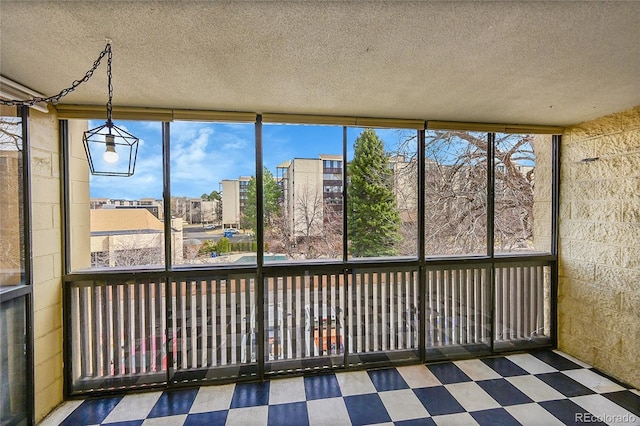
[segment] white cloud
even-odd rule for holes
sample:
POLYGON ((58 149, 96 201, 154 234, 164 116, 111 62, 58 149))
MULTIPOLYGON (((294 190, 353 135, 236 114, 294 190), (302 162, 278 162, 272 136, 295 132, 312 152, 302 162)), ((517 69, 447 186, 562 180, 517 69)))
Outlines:
POLYGON ((198 196, 203 193, 208 193, 219 188, 219 182, 224 179, 234 179, 242 174, 246 174, 247 169, 255 170, 255 166, 253 144, 254 138, 252 125, 239 125, 235 126, 207 123, 178 122, 172 123, 171 134, 171 186, 173 195, 198 196))

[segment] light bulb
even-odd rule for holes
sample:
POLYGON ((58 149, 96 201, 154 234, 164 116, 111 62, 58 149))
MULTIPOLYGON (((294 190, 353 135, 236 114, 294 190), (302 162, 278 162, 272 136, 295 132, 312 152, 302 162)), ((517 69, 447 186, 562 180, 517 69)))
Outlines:
POLYGON ((116 163, 119 159, 119 155, 115 149, 115 143, 113 135, 110 134, 105 136, 105 140, 106 146, 105 152, 103 154, 103 158, 105 162, 110 163, 116 163))

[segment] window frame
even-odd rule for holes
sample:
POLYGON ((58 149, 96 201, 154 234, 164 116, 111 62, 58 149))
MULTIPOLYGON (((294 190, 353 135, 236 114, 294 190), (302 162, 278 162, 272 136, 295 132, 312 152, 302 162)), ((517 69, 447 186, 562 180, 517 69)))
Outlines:
POLYGON ((21 118, 22 134, 22 173, 20 177, 22 185, 22 202, 20 206, 22 213, 21 227, 24 235, 22 246, 24 260, 21 285, 13 286, 0 286, 0 304, 9 303, 24 297, 25 322, 24 326, 25 334, 24 338, 25 344, 25 363, 26 409, 25 418, 28 423, 34 423, 35 417, 35 374, 34 355, 33 290, 33 266, 32 262, 31 219, 32 215, 31 200, 31 172, 29 118, 29 108, 25 106, 17 107, 16 116, 21 118))
MULTIPOLYGON (((555 260, 557 256, 557 221, 559 185, 559 150, 560 136, 557 128, 540 127, 540 134, 552 134, 552 168, 551 239, 549 252, 495 253, 494 230, 495 208, 495 133, 537 133, 534 126, 523 128, 517 126, 507 127, 503 125, 480 125, 446 122, 427 122, 420 128, 411 120, 403 127, 403 120, 382 120, 383 125, 372 128, 390 129, 394 128, 417 129, 418 187, 418 230, 418 246, 414 257, 351 258, 348 252, 348 233, 343 231, 343 251, 341 259, 314 261, 313 264, 342 264, 346 268, 363 264, 380 263, 417 262, 424 266, 433 262, 487 259, 491 260, 515 257, 546 258, 550 257, 555 260), (425 140, 427 129, 462 130, 487 133, 487 249, 486 254, 456 255, 426 255, 425 250, 425 140)), ((165 220, 164 241, 165 254, 163 265, 157 267, 111 268, 104 270, 71 271, 70 266, 68 199, 69 182, 68 157, 68 126, 66 118, 60 118, 60 136, 62 144, 62 161, 64 198, 63 215, 65 226, 64 272, 66 276, 85 275, 89 276, 163 271, 168 274, 172 271, 205 270, 257 270, 277 264, 264 263, 264 224, 258 221, 255 234, 258 247, 256 264, 240 265, 227 264, 213 265, 172 265, 170 223, 165 220)), ((341 116, 333 120, 323 116, 316 120, 311 116, 290 116, 282 114, 265 114, 269 124, 308 124, 341 125, 343 129, 342 176, 342 188, 343 230, 347 229, 348 214, 347 135, 348 128, 365 128, 341 116), (289 121, 284 120, 289 117, 294 117, 289 121)), ((169 217, 171 209, 170 171, 170 136, 172 120, 167 120, 164 115, 147 121, 160 121, 162 125, 164 216, 169 217)), ((256 204, 258 217, 263 214, 263 194, 263 139, 262 131, 263 115, 256 114, 254 123, 256 179, 258 200, 256 204)), ((220 121, 213 113, 210 117, 198 117, 201 122, 249 122, 245 113, 242 120, 235 120, 233 114, 220 121)), ((305 262, 277 262, 278 266, 297 265, 305 262)), ((323 159, 323 168, 327 161, 323 159)))

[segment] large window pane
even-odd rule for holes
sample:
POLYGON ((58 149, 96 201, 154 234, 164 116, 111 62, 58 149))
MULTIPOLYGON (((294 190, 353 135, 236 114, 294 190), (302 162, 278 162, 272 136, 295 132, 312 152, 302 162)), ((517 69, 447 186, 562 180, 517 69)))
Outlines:
POLYGON ((255 206, 255 192, 252 196, 247 190, 251 175, 255 174, 255 124, 196 122, 183 122, 171 122, 171 167, 170 172, 172 229, 181 231, 181 239, 172 239, 173 255, 172 261, 174 265, 194 265, 244 263, 256 263, 255 232, 253 226, 248 226, 246 221, 247 209, 255 206))
MULTIPOLYGON (((116 125, 140 138, 134 175, 130 177, 90 175, 87 158, 82 145, 83 130, 101 125, 101 121, 69 121, 70 154, 69 162, 70 174, 70 184, 71 263, 72 270, 96 268, 117 268, 160 267, 164 262, 163 174, 162 169, 162 139, 161 122, 117 122, 116 125)), ((119 168, 128 160, 123 154, 113 166, 100 155, 92 154, 95 166, 107 170, 119 168)), ((172 226, 172 240, 178 242, 182 240, 182 229, 172 226)))
POLYGON ((0 310, 0 425, 24 425, 28 424, 29 403, 28 398, 28 391, 29 385, 27 368, 28 368, 26 349, 27 345, 27 319, 26 296, 0 303, 0 310))
POLYGON ((20 117, 10 116, 0 116, 0 286, 7 286, 24 285, 24 244, 22 196, 23 192, 22 184, 23 180, 23 154, 22 123, 20 117))
POLYGON ((373 129, 351 128, 348 131, 348 204, 347 208, 349 256, 353 258, 364 257, 417 256, 417 131, 398 129, 373 129))
POLYGON ((551 241, 552 164, 551 156, 552 150, 551 135, 515 134, 496 134, 495 145, 495 253, 549 252, 551 241))
POLYGON ((426 256, 449 255, 475 255, 487 253, 487 203, 486 199, 487 189, 487 133, 459 131, 428 131, 426 135, 425 148, 425 250, 426 256))
POLYGON ((266 262, 293 260, 320 260, 341 259, 343 251, 343 205, 342 198, 343 188, 342 127, 327 126, 270 124, 264 126, 263 148, 264 156, 264 215, 266 262))

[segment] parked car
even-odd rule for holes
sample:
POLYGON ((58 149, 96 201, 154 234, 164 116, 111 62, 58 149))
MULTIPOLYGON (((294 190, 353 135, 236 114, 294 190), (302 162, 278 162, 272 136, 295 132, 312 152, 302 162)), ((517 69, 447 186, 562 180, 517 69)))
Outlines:
POLYGON ((210 224, 206 224, 208 225, 204 225, 204 229, 207 230, 213 230, 219 227, 217 226, 219 225, 210 224))
POLYGON ((234 228, 228 228, 224 230, 225 233, 229 232, 233 234, 238 234, 240 233, 238 229, 234 228))

